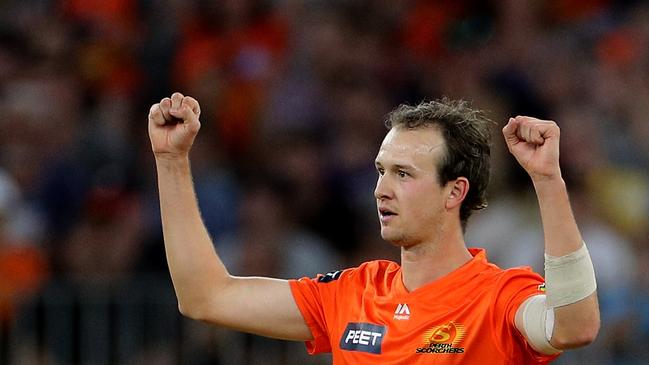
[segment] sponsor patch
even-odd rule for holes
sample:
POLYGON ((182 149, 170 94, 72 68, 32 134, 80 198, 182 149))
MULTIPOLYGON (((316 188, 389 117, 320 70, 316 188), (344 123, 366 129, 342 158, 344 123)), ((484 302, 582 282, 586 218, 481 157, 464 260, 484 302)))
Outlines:
POLYGON ((340 340, 340 348, 344 350, 355 351, 377 354, 381 354, 382 346, 382 342, 386 334, 386 327, 379 325, 367 323, 348 323, 348 324, 340 340))

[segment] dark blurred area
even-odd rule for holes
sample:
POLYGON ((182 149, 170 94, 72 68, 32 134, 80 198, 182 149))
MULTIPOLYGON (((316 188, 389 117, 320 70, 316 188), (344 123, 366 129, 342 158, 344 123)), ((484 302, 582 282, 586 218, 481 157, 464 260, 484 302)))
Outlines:
MULTIPOLYGON (((647 364, 649 358, 649 1, 568 0, 442 1, 408 0, 3 0, 0 7, 0 364, 328 364, 328 356, 308 357, 301 344, 263 339, 180 319, 164 257, 154 164, 146 129, 149 106, 177 90, 200 100, 203 126, 191 155, 195 183, 203 217, 217 248, 232 273, 295 278, 352 266, 366 259, 383 258, 398 260, 398 251, 380 239, 372 192, 376 178, 373 161, 385 131, 383 117, 397 105, 448 96, 472 101, 502 127, 510 115, 529 115, 557 121, 562 131, 561 161, 576 216, 595 263, 603 324, 597 342, 562 356, 556 364, 647 364)), ((505 149, 499 128, 494 129, 490 207, 468 220, 467 243, 487 249, 491 260, 504 267, 530 265, 542 273, 543 239, 532 184, 505 149)))

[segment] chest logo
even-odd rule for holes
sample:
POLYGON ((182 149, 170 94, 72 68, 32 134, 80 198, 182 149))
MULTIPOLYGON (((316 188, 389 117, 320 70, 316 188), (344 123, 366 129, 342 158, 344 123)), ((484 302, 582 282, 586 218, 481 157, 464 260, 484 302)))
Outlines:
POLYGON ((393 319, 398 320, 409 320, 410 316, 410 310, 407 304, 398 304, 398 305, 394 313, 393 319))
POLYGON ((465 348, 460 346, 466 335, 466 331, 463 325, 454 321, 451 321, 447 323, 433 327, 425 332, 423 338, 423 342, 424 346, 416 349, 416 353, 427 354, 460 354, 465 352, 465 348))
POLYGON ((382 346, 382 342, 386 334, 386 327, 379 325, 367 323, 348 323, 348 324, 340 340, 340 344, 339 345, 342 350, 355 351, 377 354, 381 354, 382 346))

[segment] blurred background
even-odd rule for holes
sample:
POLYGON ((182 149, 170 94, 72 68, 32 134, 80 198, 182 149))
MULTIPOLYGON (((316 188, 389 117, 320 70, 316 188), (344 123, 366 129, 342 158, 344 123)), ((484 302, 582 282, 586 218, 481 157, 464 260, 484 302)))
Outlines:
MULTIPOLYGON (((381 241, 372 192, 377 177, 372 163, 385 131, 383 117, 397 105, 448 96, 470 100, 502 127, 509 116, 523 114, 558 121, 562 132, 562 165, 577 219, 596 265, 603 324, 597 341, 586 348, 564 354, 556 364, 649 364, 649 53, 649 1, 576 0, 432 1, 412 0, 5 0, 0 2, 0 338, 0 364, 329 364, 329 356, 307 357, 302 344, 268 340, 180 319, 164 258, 154 164, 146 131, 148 107, 176 89, 197 98, 202 106, 202 128, 192 153, 194 177, 204 221, 231 273, 295 278, 356 265, 364 259, 383 258, 398 260, 398 250, 381 241)), ((469 219, 467 243, 487 248, 491 260, 504 267, 530 265, 542 273, 543 244, 536 201, 530 181, 505 150, 499 128, 494 129, 490 207, 469 219)))

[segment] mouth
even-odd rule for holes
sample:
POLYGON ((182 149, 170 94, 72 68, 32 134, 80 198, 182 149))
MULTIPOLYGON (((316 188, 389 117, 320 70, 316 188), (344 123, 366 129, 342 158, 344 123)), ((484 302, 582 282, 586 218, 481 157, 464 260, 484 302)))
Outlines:
POLYGON ((397 216, 397 213, 387 208, 379 208, 379 217, 382 222, 386 222, 390 220, 394 217, 397 216))

